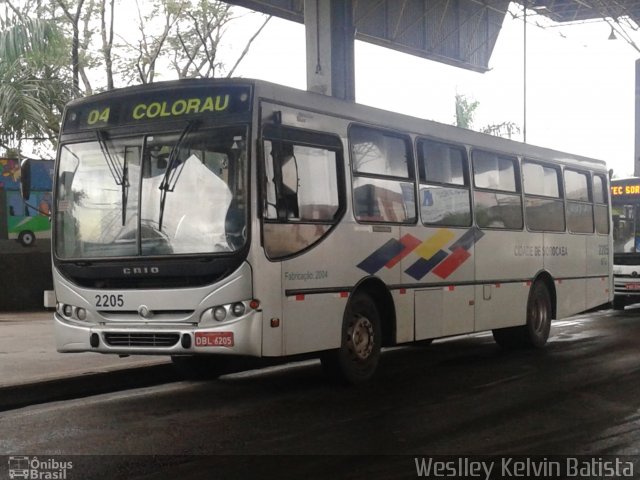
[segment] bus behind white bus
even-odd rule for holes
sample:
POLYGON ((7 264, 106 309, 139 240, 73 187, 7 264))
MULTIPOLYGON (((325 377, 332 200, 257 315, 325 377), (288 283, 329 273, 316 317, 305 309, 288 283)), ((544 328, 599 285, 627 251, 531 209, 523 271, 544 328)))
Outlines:
POLYGON ((627 305, 640 303, 640 226, 637 221, 640 210, 640 178, 611 179, 611 201, 612 207, 614 266, 613 264, 614 292, 613 307, 617 310, 623 310, 627 305))

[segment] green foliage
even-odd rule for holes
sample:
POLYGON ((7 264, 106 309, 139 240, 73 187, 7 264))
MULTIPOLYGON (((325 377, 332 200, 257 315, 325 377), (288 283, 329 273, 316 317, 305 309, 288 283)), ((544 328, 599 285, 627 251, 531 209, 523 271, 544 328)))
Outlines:
POLYGON ((469 101, 465 95, 460 94, 456 94, 455 99, 455 116, 456 114, 455 125, 462 128, 471 129, 475 112, 479 105, 479 101, 469 101))
POLYGON ((16 15, 9 18, 2 18, 0 36, 0 144, 19 148, 23 140, 50 141, 57 136, 60 114, 64 105, 69 98, 67 89, 62 73, 64 62, 64 41, 60 33, 52 22, 39 19, 33 19, 16 15))
POLYGON ((20 148, 26 142, 54 150, 64 104, 72 98, 129 84, 150 83, 158 79, 220 76, 233 72, 260 30, 245 45, 231 69, 226 68, 220 57, 219 46, 228 25, 234 19, 230 4, 215 0, 0 0, 0 148, 20 148), (124 22, 119 19, 132 13, 133 17, 124 22))
MULTIPOLYGON (((469 101, 464 94, 456 94, 455 98, 456 114, 455 125, 462 128, 473 129, 473 122, 475 113, 479 105, 479 101, 469 101)), ((496 124, 492 124, 482 127, 477 130, 483 133, 510 139, 515 135, 521 132, 520 128, 515 122, 509 121, 496 124)))
POLYGON ((492 124, 481 128, 480 132, 511 139, 514 135, 522 133, 520 128, 515 122, 508 121, 497 124, 492 124))

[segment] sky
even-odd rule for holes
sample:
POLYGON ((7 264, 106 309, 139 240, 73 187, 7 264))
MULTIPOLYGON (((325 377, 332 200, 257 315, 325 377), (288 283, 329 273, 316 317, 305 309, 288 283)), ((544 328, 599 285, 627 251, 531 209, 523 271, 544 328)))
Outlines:
MULTIPOLYGON (((529 22, 527 29, 527 142, 533 144, 604 160, 618 178, 633 175, 635 104, 635 62, 640 53, 621 38, 608 40, 612 28, 604 21, 582 24, 560 25, 547 21, 544 29, 529 22)), ((355 49, 356 102, 449 124, 454 122, 456 92, 480 103, 473 124, 476 128, 508 121, 516 123, 522 129, 524 123, 523 20, 507 14, 486 74, 474 72, 357 41, 355 49)), ((305 44, 304 26, 274 17, 260 35, 234 76, 262 79, 302 89, 306 89, 305 44)), ((225 34, 224 41, 230 58, 242 41, 253 33, 264 16, 247 13, 225 34)), ((522 135, 513 138, 521 141, 522 135)))

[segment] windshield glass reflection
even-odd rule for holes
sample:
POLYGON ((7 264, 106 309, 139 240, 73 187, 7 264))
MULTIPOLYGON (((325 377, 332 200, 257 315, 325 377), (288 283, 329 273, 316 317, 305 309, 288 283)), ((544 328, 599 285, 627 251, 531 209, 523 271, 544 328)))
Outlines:
POLYGON ((56 254, 61 258, 84 258, 234 252, 246 243, 246 155, 245 128, 226 128, 213 130, 193 131, 186 135, 180 133, 123 139, 106 140, 66 145, 61 149, 57 191, 58 197, 55 228, 56 254), (112 175, 113 166, 124 166, 127 176, 124 186, 121 177, 112 175))

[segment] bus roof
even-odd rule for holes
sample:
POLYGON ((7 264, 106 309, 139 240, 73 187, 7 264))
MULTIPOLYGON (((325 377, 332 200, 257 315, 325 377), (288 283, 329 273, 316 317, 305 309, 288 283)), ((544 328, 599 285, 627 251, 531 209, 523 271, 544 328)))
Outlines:
MULTIPOLYGON (((245 102, 247 95, 256 99, 270 101, 301 110, 335 116, 356 122, 467 145, 513 155, 604 170, 606 166, 604 161, 520 142, 449 125, 346 101, 320 94, 255 79, 235 78, 231 79, 185 79, 128 87, 98 94, 72 101, 66 107, 63 134, 80 130, 104 128, 114 125, 123 125, 132 120, 122 116, 150 114, 144 119, 154 122, 170 119, 184 118, 189 111, 234 113, 243 112, 254 99, 245 102), (230 102, 224 109, 224 94, 231 92, 230 102), (105 115, 104 110, 112 106, 119 108, 116 114, 112 111, 105 115), (205 97, 213 99, 213 104, 204 105, 205 97), (196 108, 196 98, 201 101, 196 108)), ((305 127, 304 123, 292 126, 305 127)))

